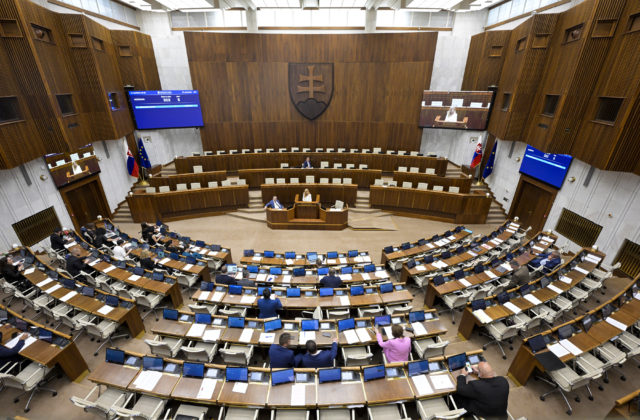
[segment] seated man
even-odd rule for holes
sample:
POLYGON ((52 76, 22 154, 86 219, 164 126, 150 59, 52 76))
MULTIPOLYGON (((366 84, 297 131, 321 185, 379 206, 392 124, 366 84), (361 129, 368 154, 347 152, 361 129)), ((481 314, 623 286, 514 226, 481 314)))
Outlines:
POLYGON ((313 368, 332 367, 337 354, 338 345, 337 344, 337 338, 334 338, 331 349, 329 350, 318 350, 316 341, 308 340, 305 345, 307 352, 304 354, 300 354, 296 356, 296 366, 304 368, 313 368))
POLYGON ((521 265, 513 259, 509 264, 513 267, 513 271, 511 277, 511 286, 509 287, 514 287, 521 286, 528 283, 531 279, 530 275, 529 270, 526 265, 521 265))
POLYGON ((50 235, 51 248, 56 251, 65 250, 64 246, 66 243, 62 229, 57 229, 50 235))
POLYGON ((530 264, 533 268, 534 267, 544 266, 543 271, 546 272, 550 272, 557 266, 561 263, 561 257, 559 251, 554 251, 550 253, 543 253, 538 255, 530 264))
POLYGON ((336 270, 333 268, 331 268, 328 275, 323 277, 319 282, 321 287, 330 288, 338 288, 343 287, 343 283, 340 277, 336 275, 336 270))
POLYGON ((270 367, 273 368, 287 368, 294 367, 295 361, 294 351, 288 348, 290 345, 291 338, 290 334, 285 332, 280 335, 279 340, 279 344, 272 344, 269 349, 270 367))
POLYGON ((264 208, 280 209, 284 209, 284 207, 278 200, 277 196, 274 195, 271 201, 270 201, 266 204, 264 208))
MULTIPOLYGON (((20 350, 24 347, 25 341, 30 335, 24 332, 20 337, 18 342, 11 348, 5 347, 4 345, 0 345, 0 363, 4 364, 10 362, 17 362, 21 360, 21 358, 19 355, 20 350)), ((1 333, 0 336, 1 339, 1 333)))
POLYGON ((126 250, 124 240, 120 239, 119 239, 116 246, 112 249, 114 259, 121 261, 127 260, 126 259, 131 251, 131 249, 126 250))
POLYGON ((491 367, 488 362, 480 362, 477 367, 473 367, 474 371, 478 376, 478 380, 467 381, 467 372, 464 368, 454 373, 457 378, 457 388, 454 396, 457 407, 466 409, 468 413, 479 417, 495 419, 508 419, 507 410, 509 390, 509 384, 505 378, 497 376, 491 367))
POLYGON ((81 270, 84 271, 91 271, 86 269, 86 265, 87 261, 81 257, 80 249, 73 249, 72 253, 66 257, 66 270, 74 277, 78 276, 81 270))
POLYGON ((215 283, 220 284, 233 285, 237 284, 235 277, 232 276, 228 274, 228 266, 226 269, 226 274, 224 273, 217 274, 215 278, 215 283))
POLYGON ((269 288, 264 288, 263 297, 259 299, 257 305, 258 305, 259 313, 258 318, 273 318, 278 316, 277 311, 282 310, 282 306, 281 301, 277 298, 271 300, 271 292, 269 288))
POLYGON ((305 168, 313 168, 312 163, 311 165, 310 157, 307 157, 303 163, 301 167, 304 169, 305 168))

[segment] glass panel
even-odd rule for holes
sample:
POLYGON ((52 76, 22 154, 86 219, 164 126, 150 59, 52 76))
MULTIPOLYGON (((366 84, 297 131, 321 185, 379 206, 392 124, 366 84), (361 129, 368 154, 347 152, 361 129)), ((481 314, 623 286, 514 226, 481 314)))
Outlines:
POLYGON ((512 6, 510 16, 512 17, 517 16, 523 14, 525 4, 525 0, 512 0, 512 6))
POLYGON ((194 12, 196 13, 188 13, 187 15, 188 19, 189 27, 204 27, 206 23, 205 15, 206 14, 198 12, 194 12))
POLYGON ((188 27, 188 23, 187 14, 185 13, 175 11, 170 13, 172 27, 176 28, 177 27, 179 28, 184 27, 188 27))

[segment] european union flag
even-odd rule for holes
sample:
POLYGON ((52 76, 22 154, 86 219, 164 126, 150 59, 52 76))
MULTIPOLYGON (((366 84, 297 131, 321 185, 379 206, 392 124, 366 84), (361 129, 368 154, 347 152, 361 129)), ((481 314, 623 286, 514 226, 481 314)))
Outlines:
POLYGON ((149 160, 145 147, 144 148, 143 142, 141 138, 139 138, 138 141, 138 153, 140 161, 141 166, 145 168, 150 169, 152 166, 149 160))
POLYGON ((486 178, 491 174, 493 170, 498 141, 496 140, 493 147, 492 151, 489 157, 486 165, 484 169, 482 177, 486 178))

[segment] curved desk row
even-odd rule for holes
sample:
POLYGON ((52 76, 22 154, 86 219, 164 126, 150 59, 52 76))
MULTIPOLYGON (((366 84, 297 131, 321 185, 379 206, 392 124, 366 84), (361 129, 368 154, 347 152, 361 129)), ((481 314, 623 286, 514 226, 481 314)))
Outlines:
POLYGON ((269 251, 250 253, 240 258, 240 264, 251 265, 270 265, 286 267, 287 266, 317 266, 319 259, 323 266, 348 265, 367 264, 371 264, 372 261, 368 251, 351 250, 346 252, 335 252, 335 256, 331 255, 331 251, 327 253, 316 252, 303 254, 294 252, 279 252, 269 251), (311 259, 310 253, 315 255, 315 259, 311 259), (273 252, 273 256, 266 255, 273 252))
POLYGON ((257 188, 266 183, 266 178, 272 178, 276 180, 279 178, 284 178, 287 184, 291 184, 291 178, 297 178, 299 183, 320 183, 320 178, 326 178, 332 183, 334 178, 350 178, 353 184, 356 184, 360 188, 367 188, 374 183, 375 179, 379 179, 382 175, 382 171, 378 169, 311 169, 289 168, 282 168, 278 169, 244 169, 238 170, 238 178, 245 179, 250 188, 257 188), (308 182, 307 177, 314 177, 313 182, 308 182))
POLYGON ((413 185, 413 189, 417 187, 418 183, 424 183, 428 184, 428 189, 433 191, 433 186, 442 186, 446 192, 450 187, 459 187, 459 193, 465 194, 469 194, 472 181, 472 178, 466 176, 462 177, 450 177, 426 174, 424 173, 418 173, 394 171, 393 178, 400 187, 403 182, 411 182, 413 185))
POLYGON ((370 204, 372 208, 377 208, 395 213, 412 217, 425 217, 436 220, 455 223, 471 223, 480 224, 485 223, 492 199, 484 194, 465 194, 413 189, 394 187, 373 186, 370 189, 370 204))
POLYGON ((422 253, 439 253, 445 246, 457 243, 463 240, 474 232, 461 226, 458 232, 453 232, 449 231, 450 235, 443 234, 442 236, 436 235, 429 240, 421 239, 413 243, 408 242, 399 246, 391 246, 389 250, 382 249, 381 262, 383 264, 400 259, 409 258, 422 253))
POLYGON ((355 206, 358 187, 356 184, 311 184, 302 183, 298 184, 261 184, 262 199, 265 204, 271 200, 274 195, 278 196, 279 202, 286 206, 294 205, 296 199, 296 195, 302 195, 303 189, 308 189, 313 197, 320 195, 321 203, 327 207, 334 205, 336 200, 340 200, 349 206, 355 206))
POLYGON ((137 192, 126 197, 134 222, 140 222, 151 220, 158 220, 169 221, 213 215, 248 206, 249 199, 248 192, 248 185, 211 188, 203 188, 192 190, 157 193, 149 193, 137 192))
POLYGON ((343 152, 339 153, 317 152, 271 152, 269 153, 250 153, 242 154, 181 157, 175 159, 176 170, 179 174, 192 173, 194 165, 202 166, 204 171, 238 170, 243 169, 278 168, 282 163, 286 163, 291 167, 300 167, 306 157, 310 157, 314 167, 319 168, 322 161, 328 162, 331 167, 336 163, 342 163, 343 167, 348 163, 352 163, 357 167, 361 164, 367 164, 369 169, 377 169, 388 172, 395 171, 399 166, 412 167, 418 167, 421 173, 427 168, 434 168, 437 175, 445 176, 448 160, 444 158, 390 154, 358 153, 343 152))

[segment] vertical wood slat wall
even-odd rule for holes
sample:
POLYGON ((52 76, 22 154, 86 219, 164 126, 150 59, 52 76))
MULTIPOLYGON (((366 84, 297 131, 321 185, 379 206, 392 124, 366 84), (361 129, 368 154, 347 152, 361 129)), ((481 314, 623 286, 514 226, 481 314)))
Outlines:
POLYGON ((61 227, 61 225, 53 206, 48 208, 30 216, 13 224, 12 226, 22 245, 29 246, 37 243, 50 236, 54 230, 61 227))
POLYGON ((640 244, 635 243, 627 239, 626 238, 613 263, 621 262, 620 270, 634 279, 640 272, 640 244))
POLYGON ((598 238, 602 230, 602 226, 595 223, 565 208, 564 207, 558 221, 555 230, 575 243, 583 247, 592 247, 598 238))

